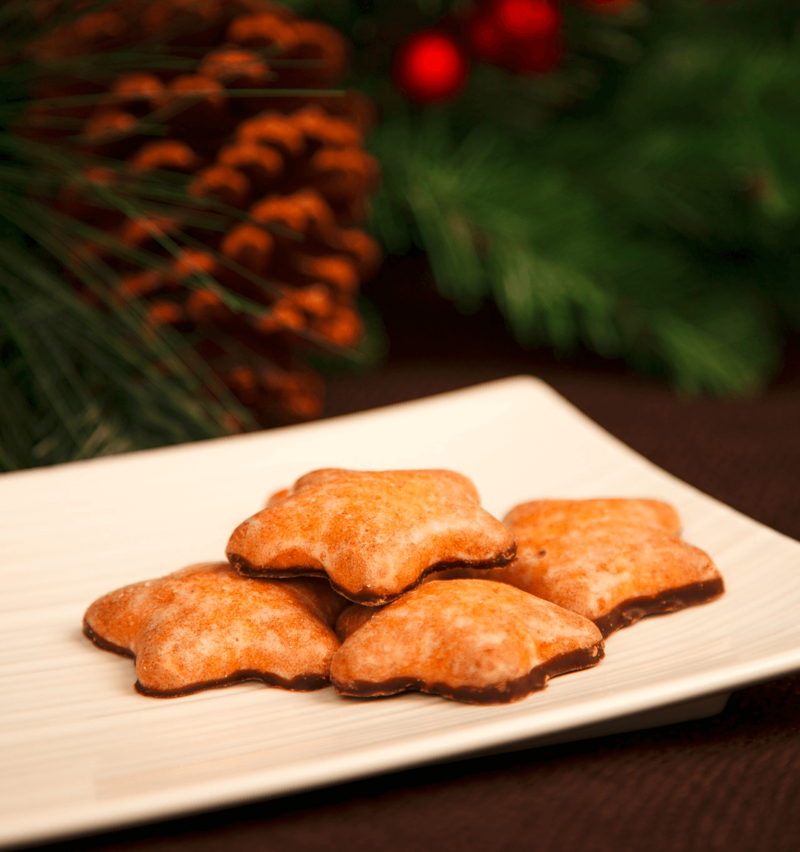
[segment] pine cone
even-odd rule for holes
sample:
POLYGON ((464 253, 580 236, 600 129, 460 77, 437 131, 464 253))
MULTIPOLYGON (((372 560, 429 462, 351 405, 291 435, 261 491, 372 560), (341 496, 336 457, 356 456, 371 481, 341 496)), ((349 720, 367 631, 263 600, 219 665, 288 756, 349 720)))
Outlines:
MULTIPOLYGON (((379 179, 379 165, 364 148, 364 137, 374 117, 369 102, 359 93, 303 94, 335 85, 347 68, 349 47, 340 34, 324 24, 302 20, 287 8, 262 0, 122 0, 98 12, 84 15, 37 46, 40 56, 78 55, 152 41, 201 57, 189 72, 151 67, 119 74, 104 88, 63 80, 43 81, 42 90, 50 96, 74 92, 108 93, 108 102, 68 112, 84 123, 79 142, 64 137, 63 144, 77 145, 82 153, 116 160, 124 169, 87 169, 83 185, 65 187, 57 203, 62 210, 102 229, 129 249, 148 253, 154 264, 148 269, 94 243, 78 247, 75 262, 100 256, 118 274, 118 298, 145 300, 152 324, 168 324, 192 336, 201 355, 263 425, 312 418, 321 413, 323 382, 304 365, 306 354, 318 345, 356 346, 364 331, 356 302, 361 284, 380 264, 379 245, 360 227, 379 179), (130 182, 165 173, 183 176, 187 193, 215 219, 208 225, 191 206, 129 219, 95 201, 91 186, 130 182), (251 93, 258 88, 275 89, 275 95, 251 93), (184 248, 177 256, 168 247, 170 242, 184 248)), ((37 133, 37 115, 30 114, 26 132, 37 133)))

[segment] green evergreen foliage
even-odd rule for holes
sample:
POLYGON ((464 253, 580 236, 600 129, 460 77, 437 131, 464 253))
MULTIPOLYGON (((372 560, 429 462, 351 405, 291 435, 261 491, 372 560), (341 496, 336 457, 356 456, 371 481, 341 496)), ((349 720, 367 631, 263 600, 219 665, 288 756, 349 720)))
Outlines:
MULTIPOLYGON (((569 50, 562 67, 543 77, 522 77, 478 63, 473 66, 468 88, 451 103, 423 108, 409 106, 387 84, 389 63, 366 48, 356 50, 355 83, 373 94, 383 113, 371 143, 384 165, 384 187, 374 206, 374 227, 390 253, 401 254, 412 244, 426 250, 440 292, 464 311, 475 310, 484 298, 494 299, 506 318, 510 333, 525 346, 548 346, 564 354, 583 344, 607 357, 624 357, 637 368, 661 372, 681 390, 729 395, 755 394, 779 368, 784 334, 800 328, 800 284, 797 247, 800 228, 800 7, 775 0, 654 0, 610 16, 565 3, 565 31, 569 50)), ((421 26, 451 26, 472 7, 462 4, 340 2, 336 5, 298 2, 306 14, 326 15, 357 39, 363 31, 395 45, 421 26)))

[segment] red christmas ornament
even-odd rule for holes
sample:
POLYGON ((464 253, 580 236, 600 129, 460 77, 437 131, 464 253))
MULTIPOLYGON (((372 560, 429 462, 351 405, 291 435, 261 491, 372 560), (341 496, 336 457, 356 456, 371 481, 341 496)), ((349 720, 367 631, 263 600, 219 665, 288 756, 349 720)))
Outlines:
POLYGON ((497 65, 518 74, 539 74, 548 72, 560 63, 563 51, 561 36, 561 14, 553 0, 494 0, 478 11, 469 24, 469 42, 476 55, 486 62, 497 65))
POLYGON ((423 103, 432 103, 449 100, 457 94, 466 82, 468 70, 468 59, 462 46, 450 35, 438 30, 423 30, 413 35, 400 45, 394 57, 393 79, 398 88, 410 99, 423 103))

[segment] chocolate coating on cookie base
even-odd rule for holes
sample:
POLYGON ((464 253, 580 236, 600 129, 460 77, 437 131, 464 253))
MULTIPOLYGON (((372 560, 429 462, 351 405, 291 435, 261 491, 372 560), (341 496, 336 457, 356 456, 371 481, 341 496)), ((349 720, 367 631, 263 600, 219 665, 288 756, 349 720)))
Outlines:
POLYGON ((602 643, 586 648, 580 648, 554 658, 535 668, 526 676, 502 685, 482 688, 454 687, 445 683, 426 683, 417 679, 405 678, 392 678, 380 683, 358 681, 345 685, 333 683, 334 688, 340 695, 356 698, 374 698, 385 697, 406 691, 416 691, 439 695, 462 703, 475 704, 494 704, 509 703, 521 700, 534 692, 544 689, 550 678, 596 665, 604 658, 604 647, 602 643))
POLYGON ((105 639, 94 631, 84 618, 82 625, 83 634, 98 647, 102 649, 128 658, 135 659, 134 653, 129 649, 112 643, 105 639))
POLYGON ((273 674, 250 670, 243 670, 223 679, 192 684, 180 689, 164 691, 155 690, 144 686, 137 680, 135 687, 140 694, 150 697, 163 698, 181 697, 205 690, 228 687, 247 681, 259 681, 269 686, 273 686, 292 691, 314 691, 329 686, 329 681, 327 677, 317 676, 301 676, 291 680, 285 680, 273 674))
POLYGON ((355 592, 343 588, 332 581, 324 569, 300 566, 289 569, 279 569, 259 568, 237 553, 228 553, 229 562, 241 576, 262 579, 282 579, 302 577, 318 577, 327 579, 336 592, 351 601, 367 606, 380 606, 395 600, 418 586, 432 574, 450 569, 460 569, 488 570, 507 566, 515 560, 517 548, 515 542, 512 548, 492 560, 470 563, 462 560, 441 562, 428 567, 413 583, 391 595, 378 595, 365 591, 355 592))
MULTIPOLYGON (((247 681, 259 681, 269 686, 274 686, 293 691, 313 691, 329 686, 329 677, 316 675, 301 676, 288 681, 273 674, 252 670, 242 670, 222 679, 192 684, 180 689, 159 691, 146 687, 137 680, 134 686, 138 693, 149 697, 164 698, 180 697, 207 690, 226 687, 247 681)), ((135 654, 129 649, 118 646, 102 638, 84 620, 83 627, 83 634, 99 648, 135 660, 135 654)))
POLYGON ((725 591, 723 578, 719 577, 711 580, 664 591, 657 595, 632 599, 625 601, 601 617, 593 620, 605 638, 620 629, 630 626, 646 616, 669 613, 709 602, 721 596, 725 591))

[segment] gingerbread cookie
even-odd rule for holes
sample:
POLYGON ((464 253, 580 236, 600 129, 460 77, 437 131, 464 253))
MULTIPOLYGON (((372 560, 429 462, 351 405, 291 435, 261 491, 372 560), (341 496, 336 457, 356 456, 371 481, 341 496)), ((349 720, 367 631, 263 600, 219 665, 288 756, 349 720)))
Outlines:
POLYGON ((85 615, 83 625, 86 636, 102 648, 134 658, 137 677, 136 689, 145 695, 171 697, 248 680, 260 680, 264 683, 294 690, 309 690, 327 686, 330 661, 339 644, 332 627, 346 602, 332 591, 328 583, 314 579, 260 581, 241 577, 226 563, 207 563, 188 567, 160 579, 135 583, 101 597, 90 606, 85 615))
POLYGON ((243 575, 258 577, 326 576, 336 590, 352 601, 373 605, 386 603, 417 585, 425 575, 455 565, 468 565, 482 569, 508 564, 516 553, 514 534, 481 507, 477 492, 469 478, 448 470, 417 470, 374 472, 327 469, 312 472, 299 479, 288 492, 279 492, 264 509, 241 524, 231 536, 226 553, 232 565, 243 575))
POLYGON ((384 696, 408 690, 418 690, 469 703, 503 703, 518 700, 544 687, 550 677, 594 665, 603 657, 603 642, 599 629, 587 619, 507 585, 482 579, 431 580, 377 611, 353 631, 335 654, 331 666, 331 682, 338 693, 349 696, 384 696))
POLYGON ((528 502, 512 509, 504 520, 519 539, 518 557, 514 563, 491 573, 492 577, 579 613, 595 622, 605 637, 647 615, 674 611, 712 600, 724 592, 724 581, 707 553, 685 542, 676 534, 680 524, 677 514, 671 507, 658 501, 630 500, 557 501, 528 502))

